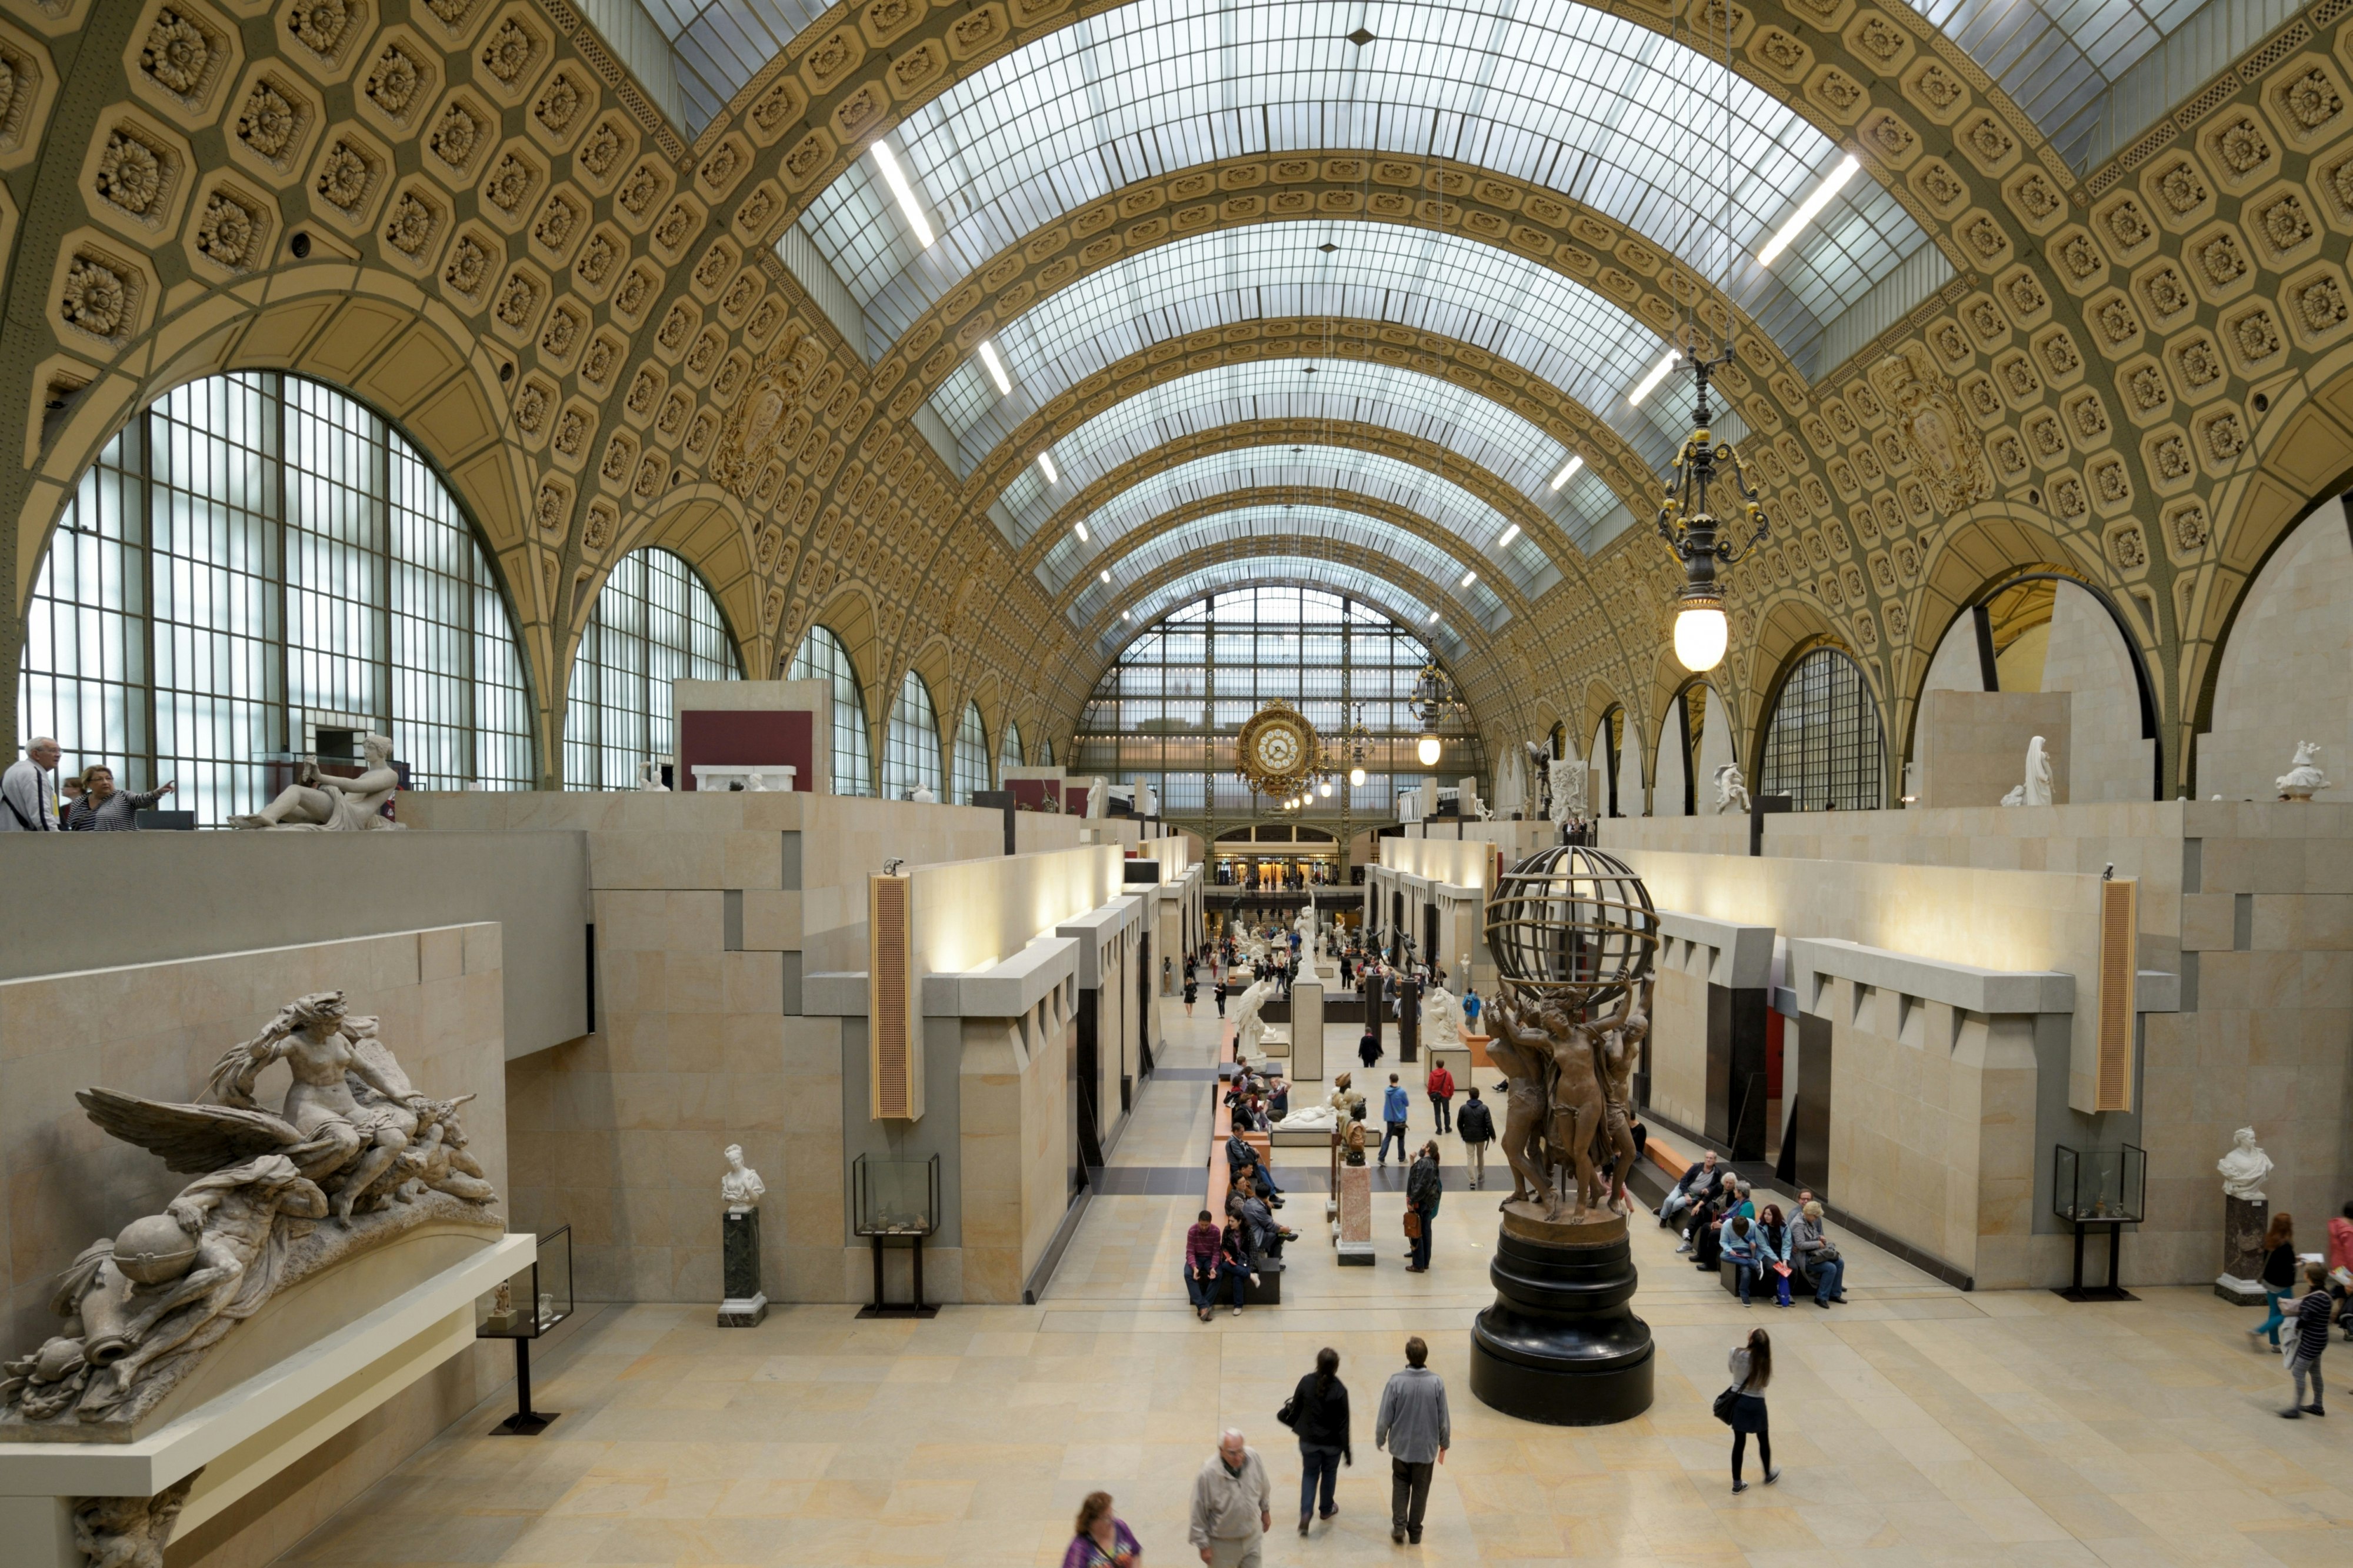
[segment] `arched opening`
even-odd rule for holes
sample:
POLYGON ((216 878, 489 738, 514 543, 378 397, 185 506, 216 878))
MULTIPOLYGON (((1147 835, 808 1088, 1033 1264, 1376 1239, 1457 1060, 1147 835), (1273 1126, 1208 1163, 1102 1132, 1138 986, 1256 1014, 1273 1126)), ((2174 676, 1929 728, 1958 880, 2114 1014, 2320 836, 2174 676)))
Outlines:
POLYGON ((1596 770, 1595 780, 1599 797, 1588 801, 1588 815, 1614 816, 1624 815, 1620 808, 1620 768, 1626 723, 1623 705, 1612 704, 1597 724, 1588 753, 1588 765, 1596 770))
POLYGON ((955 739, 952 764, 954 804, 971 805, 976 794, 989 789, 989 756, 982 716, 977 702, 967 702, 955 739))
POLYGON ((999 787, 1003 787, 1004 769, 1026 766, 1022 736, 1018 722, 1008 719, 1006 722, 1000 740, 998 772, 999 787))
POLYGON ((408 787, 529 789, 535 779, 532 704, 510 611, 486 551, 449 488, 414 446, 369 407, 331 387, 279 372, 208 375, 177 387, 131 420, 84 475, 58 521, 27 607, 17 714, 25 733, 55 735, 66 752, 62 772, 105 762, 130 790, 177 784, 169 804, 212 826, 269 802, 300 756, 332 764, 357 757, 356 737, 371 730, 389 734, 408 787))
POLYGON ((1773 698, 1762 743, 1758 794, 1788 795, 1794 811, 1873 810, 1885 805, 1884 739, 1876 705, 1862 669, 1842 648, 1820 644, 1802 654, 1786 670, 1773 698))
POLYGON ((1694 679, 1679 689, 1669 706, 1660 737, 1653 775, 1653 814, 1660 816, 1705 815, 1714 811, 1715 771, 1735 762, 1727 713, 1721 699, 1707 683, 1694 679))
POLYGON ((831 781, 833 795, 871 797, 875 791, 869 723, 860 684, 843 639, 828 627, 817 624, 804 636, 788 666, 787 679, 822 679, 828 683, 831 694, 831 781))
POLYGON ((565 788, 593 790, 634 789, 645 763, 675 754, 676 730, 671 683, 680 679, 715 680, 741 679, 736 654, 715 599, 691 564, 670 551, 649 546, 630 552, 615 564, 593 605, 568 680, 564 747, 565 788))
POLYGON ((2278 795, 2277 779, 2287 771, 2303 742, 2316 742, 2322 771, 2341 779, 2353 765, 2353 662, 2347 658, 2353 633, 2353 513, 2339 501, 2327 501, 2277 541, 2232 611, 2214 668, 2204 714, 2210 727, 2197 739, 2196 793, 2229 800, 2269 800, 2278 795))
POLYGON ((881 788, 884 799, 912 800, 918 789, 927 791, 934 800, 940 799, 942 787, 940 732, 934 700, 927 684, 912 669, 904 675, 888 721, 881 788))

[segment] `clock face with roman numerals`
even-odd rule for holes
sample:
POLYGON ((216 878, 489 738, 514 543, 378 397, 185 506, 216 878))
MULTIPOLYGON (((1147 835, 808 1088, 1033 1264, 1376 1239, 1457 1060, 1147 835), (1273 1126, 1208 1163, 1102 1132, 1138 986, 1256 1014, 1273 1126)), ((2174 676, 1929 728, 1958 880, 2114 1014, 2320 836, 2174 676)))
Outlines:
POLYGON ((1280 700, 1271 700, 1249 719, 1236 740, 1239 773, 1260 793, 1284 800, 1298 793, 1316 766, 1321 744, 1312 725, 1293 706, 1280 700))

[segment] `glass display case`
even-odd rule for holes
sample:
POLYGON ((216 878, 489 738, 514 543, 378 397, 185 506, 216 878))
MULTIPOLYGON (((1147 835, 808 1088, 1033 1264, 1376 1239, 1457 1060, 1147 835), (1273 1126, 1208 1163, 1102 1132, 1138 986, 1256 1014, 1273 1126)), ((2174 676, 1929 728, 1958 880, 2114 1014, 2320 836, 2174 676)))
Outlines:
POLYGON ((2137 1223, 2144 1217, 2146 1189, 2146 1153, 2140 1147, 2126 1144, 2117 1149, 2080 1151, 2064 1145, 2054 1146, 2053 1211, 2062 1220, 2103 1223, 2137 1223))
POLYGON ((902 1317, 932 1318, 938 1307, 925 1304, 923 1298, 923 1248, 925 1238, 937 1231, 942 1206, 939 1155, 921 1160, 894 1160, 860 1153, 852 1163, 853 1222, 856 1234, 870 1237, 873 1265, 873 1300, 857 1314, 861 1318, 902 1317), (885 1243, 892 1238, 904 1238, 912 1253, 912 1301, 890 1303, 885 1299, 885 1243))
POLYGON ((476 1300, 476 1338, 512 1340, 515 1348, 518 1406, 516 1413, 494 1429, 494 1435, 537 1436, 559 1413, 535 1411, 532 1405, 529 1346, 575 1311, 571 1229, 567 1224, 540 1237, 532 1263, 476 1300))
POLYGON ((2145 1215, 2147 1155, 2139 1146, 2126 1144, 2108 1150, 2080 1150, 2065 1145, 2053 1146, 2052 1213, 2073 1230, 2073 1283, 2055 1291, 2070 1301, 2122 1301, 2137 1300, 2120 1285, 2121 1232, 2126 1225, 2138 1223, 2145 1215), (2085 1238, 2088 1234, 2105 1227, 2108 1239, 2107 1284, 2088 1288, 2084 1283, 2085 1238))

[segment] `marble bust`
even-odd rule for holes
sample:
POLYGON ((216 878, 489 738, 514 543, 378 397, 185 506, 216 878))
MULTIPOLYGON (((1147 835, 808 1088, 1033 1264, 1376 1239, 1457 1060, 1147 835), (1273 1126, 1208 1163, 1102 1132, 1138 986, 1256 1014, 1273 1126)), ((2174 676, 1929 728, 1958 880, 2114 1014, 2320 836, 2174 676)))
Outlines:
POLYGON ((766 1188, 757 1172, 745 1164, 742 1147, 737 1144, 729 1144, 723 1152, 728 1167, 722 1179, 722 1198, 733 1213, 756 1207, 766 1188))
POLYGON ((2272 1159, 2257 1145, 2254 1129, 2246 1126, 2235 1132, 2233 1147, 2217 1162, 2217 1171, 2221 1174, 2226 1196, 2250 1203, 2266 1202, 2262 1184, 2274 1167, 2272 1159))

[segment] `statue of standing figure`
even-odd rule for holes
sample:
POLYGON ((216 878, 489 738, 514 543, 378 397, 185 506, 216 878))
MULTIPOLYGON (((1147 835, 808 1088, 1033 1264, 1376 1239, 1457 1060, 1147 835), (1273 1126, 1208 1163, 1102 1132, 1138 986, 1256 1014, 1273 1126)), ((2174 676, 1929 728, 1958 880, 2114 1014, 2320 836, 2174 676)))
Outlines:
POLYGON ((2031 738, 2026 757, 2024 780, 2003 796, 2000 805, 2007 806, 2047 806, 2054 804, 2052 763, 2048 754, 2044 737, 2038 735, 2031 738))

